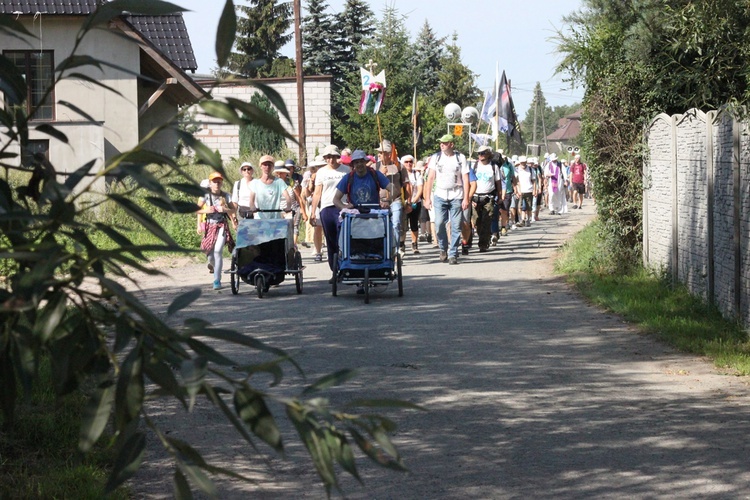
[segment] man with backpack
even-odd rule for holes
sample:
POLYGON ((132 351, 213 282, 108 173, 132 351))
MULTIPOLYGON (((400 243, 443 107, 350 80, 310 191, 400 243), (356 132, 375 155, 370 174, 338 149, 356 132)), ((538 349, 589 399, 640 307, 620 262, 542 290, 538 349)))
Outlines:
POLYGON ((488 146, 482 146, 477 150, 479 158, 472 169, 476 180, 476 190, 471 199, 474 209, 472 217, 472 223, 476 228, 478 236, 480 252, 486 252, 490 244, 491 234, 491 227, 496 197, 502 188, 500 170, 492 161, 492 148, 488 146))
POLYGON ((368 166, 369 160, 363 150, 355 150, 351 156, 350 165, 353 170, 341 178, 337 185, 333 200, 334 205, 339 209, 351 209, 361 205, 370 205, 379 204, 381 208, 385 209, 389 208, 390 202, 386 187, 390 184, 388 178, 380 172, 368 166), (346 194, 347 202, 342 201, 346 194))
POLYGON ((464 155, 454 151, 454 137, 450 134, 446 134, 439 139, 440 145, 440 151, 431 156, 428 166, 429 171, 424 192, 424 207, 428 209, 434 204, 435 210, 435 221, 438 244, 440 249, 440 261, 452 264, 458 264, 458 251, 461 240, 461 234, 462 212, 469 207, 469 167, 464 155), (447 221, 451 226, 450 243, 448 240, 446 226, 447 221))
MULTIPOLYGON (((395 238, 398 238, 399 244, 399 252, 402 258, 405 254, 405 216, 406 214, 403 199, 411 199, 412 189, 409 178, 409 174, 405 167, 395 164, 392 157, 393 151, 393 146, 390 140, 384 140, 377 149, 379 156, 378 170, 388 178, 389 182, 388 186, 389 196, 391 203, 390 207, 392 224, 395 238)), ((412 205, 408 204, 408 211, 410 211, 412 205)))

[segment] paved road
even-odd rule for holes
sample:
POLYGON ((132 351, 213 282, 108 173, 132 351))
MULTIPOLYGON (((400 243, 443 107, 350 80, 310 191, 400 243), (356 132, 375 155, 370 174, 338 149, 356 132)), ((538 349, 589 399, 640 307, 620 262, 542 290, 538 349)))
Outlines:
MULTIPOLYGON (((397 297, 395 285, 365 305, 352 286, 331 297, 327 265, 307 262, 304 295, 297 296, 292 282, 286 282, 259 300, 246 285, 239 294, 208 292, 209 274, 199 265, 170 270, 171 281, 144 281, 149 303, 163 311, 173 294, 198 283, 207 291, 191 314, 237 329, 293 352, 311 380, 342 367, 361 368, 360 376, 333 397, 397 397, 425 406, 428 412, 393 412, 400 429, 395 438, 410 472, 401 475, 360 462, 365 488, 346 477, 341 481, 348 498, 403 499, 464 498, 750 498, 747 435, 750 419, 746 379, 718 374, 708 362, 677 353, 583 301, 550 271, 555 249, 593 217, 592 206, 563 216, 548 217, 531 227, 516 230, 489 253, 468 255, 456 267, 438 262, 435 248, 405 260, 405 297, 397 297)), ((254 458, 243 471, 262 482, 258 487, 221 481, 222 498, 324 498, 326 494, 302 458, 301 444, 287 438, 287 460, 254 458)), ((154 417, 175 436, 198 442, 210 458, 228 466, 255 455, 201 409, 187 419, 171 408, 160 408, 154 417)), ((142 497, 168 496, 171 472, 154 451, 133 486, 142 497)), ((253 352, 233 354, 245 361, 258 361, 253 352)))

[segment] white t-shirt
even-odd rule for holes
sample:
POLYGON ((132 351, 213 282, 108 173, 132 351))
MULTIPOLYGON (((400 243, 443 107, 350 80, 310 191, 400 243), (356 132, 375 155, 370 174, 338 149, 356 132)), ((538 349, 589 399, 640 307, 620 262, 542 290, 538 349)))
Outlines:
POLYGON ((477 166, 475 171, 475 175, 477 179, 476 195, 484 195, 492 193, 496 190, 496 182, 501 181, 501 176, 499 170, 494 167, 491 163, 485 164, 481 162, 477 162, 477 166))
POLYGON ((328 167, 324 167, 317 170, 315 181, 315 186, 322 186, 322 191, 320 205, 321 209, 334 205, 333 201, 336 191, 336 187, 341 178, 350 172, 350 168, 345 165, 341 165, 336 169, 332 169, 328 167))
POLYGON ((412 198, 411 202, 414 203, 419 202, 421 198, 417 197, 418 191, 418 187, 423 185, 424 181, 422 173, 413 169, 408 175, 410 184, 412 185, 412 198))
POLYGON ((533 193, 534 174, 528 165, 525 169, 520 167, 516 168, 516 174, 518 179, 520 192, 523 194, 526 193, 533 193))
MULTIPOLYGON (((288 188, 287 184, 279 178, 275 178, 271 184, 266 184, 259 179, 254 179, 250 184, 250 188, 255 194, 255 205, 260 210, 279 210, 281 206, 282 193, 288 188)), ((258 219, 270 219, 283 218, 282 212, 259 212, 254 216, 258 219)))
POLYGON ((251 179, 250 183, 243 178, 235 182, 233 189, 231 200, 239 206, 249 207, 250 187, 251 179))
POLYGON ((451 200, 463 197, 463 174, 469 175, 469 168, 465 156, 459 153, 454 153, 453 155, 441 154, 434 154, 429 163, 429 169, 435 171, 434 183, 435 183, 434 195, 446 200, 451 200))

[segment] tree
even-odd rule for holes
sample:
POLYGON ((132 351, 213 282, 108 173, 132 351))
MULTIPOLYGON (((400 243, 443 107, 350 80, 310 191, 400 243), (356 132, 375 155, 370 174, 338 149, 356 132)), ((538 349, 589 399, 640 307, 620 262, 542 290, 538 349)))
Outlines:
POLYGON ((463 108, 467 106, 481 106, 482 95, 475 84, 475 74, 461 61, 461 49, 457 44, 457 34, 454 33, 451 44, 447 45, 447 53, 441 60, 441 68, 438 74, 439 84, 435 92, 435 100, 443 106, 453 102, 457 103, 463 108))
MULTIPOLYGON (((263 154, 275 155, 282 151, 285 144, 282 135, 268 129, 260 124, 250 122, 243 125, 240 129, 239 139, 240 141, 240 156, 247 155, 253 152, 259 152, 263 154)), ((270 100, 264 95, 260 93, 254 93, 250 100, 250 104, 258 109, 263 111, 276 120, 280 119, 278 113, 273 107, 270 100)))
MULTIPOLYGON (((0 176, 0 202, 4 216, 0 225, 5 280, 0 291, 0 389, 3 432, 13 432, 20 389, 29 394, 42 358, 49 358, 59 397, 85 388, 90 400, 81 422, 79 449, 85 454, 110 426, 117 455, 107 487, 109 492, 133 475, 142 461, 148 432, 175 461, 174 497, 191 497, 188 480, 207 495, 217 496, 208 474, 222 474, 251 481, 236 472, 208 464, 190 444, 165 433, 149 417, 155 401, 168 398, 190 412, 198 398, 204 398, 237 430, 238 436, 256 450, 256 439, 281 452, 284 446, 270 402, 283 406, 287 417, 307 449, 328 493, 338 486, 335 464, 359 479, 351 442, 376 463, 395 469, 404 469, 388 435, 394 423, 371 413, 356 414, 357 402, 344 412, 331 408, 321 392, 352 377, 352 371, 342 370, 316 381, 296 395, 272 393, 273 388, 256 386, 253 375, 264 371, 280 382, 284 368, 302 369, 288 354, 242 333, 214 326, 200 319, 189 319, 176 328, 150 309, 113 278, 130 279, 129 267, 151 274, 159 273, 144 265, 146 251, 186 252, 145 209, 132 201, 137 192, 146 191, 149 204, 171 213, 192 214, 197 208, 194 200, 204 192, 174 159, 148 150, 145 145, 152 135, 162 132, 174 133, 193 150, 199 162, 223 173, 222 159, 180 126, 177 117, 149 132, 135 148, 110 158, 93 178, 88 177, 93 161, 65 175, 41 153, 21 163, 19 151, 29 150, 29 127, 65 143, 66 137, 54 124, 34 125, 22 107, 0 109, 0 119, 7 129, 0 145, 4 175, 0 176), (116 204, 161 243, 154 245, 135 244, 119 227, 97 219, 97 209, 106 204, 116 204), (246 367, 212 348, 205 339, 219 340, 242 349, 254 349, 262 361, 246 367), (98 180, 119 168, 129 176, 124 193, 100 193, 95 188, 98 180), (110 240, 103 249, 92 242, 94 235, 110 240)), ((107 26, 112 19, 128 14, 160 15, 175 11, 174 5, 157 0, 142 2, 116 0, 103 4, 85 20, 70 56, 58 62, 54 84, 76 76, 82 66, 103 67, 113 63, 76 54, 90 30, 107 26)), ((254 104, 229 99, 225 102, 207 99, 199 103, 205 113, 223 122, 241 125, 257 123, 288 137, 280 123, 254 104)), ((225 64, 234 40, 235 11, 231 0, 221 16, 217 38, 217 62, 225 64)), ((27 88, 20 72, 5 56, 0 56, 0 77, 5 95, 21 103, 27 88)), ((167 309, 167 316, 189 307, 202 295, 198 289, 177 295, 167 309)), ((289 115, 279 94, 259 83, 259 89, 287 120, 289 115)), ((19 22, 5 18, 2 29, 21 37, 34 38, 19 22)), ((362 407, 384 404, 413 408, 407 403, 369 402, 362 407)), ((85 122, 95 122, 73 106, 67 106, 85 122)))
POLYGON ((437 37, 434 31, 426 19, 415 41, 414 48, 416 65, 415 74, 415 83, 419 92, 430 95, 437 90, 440 82, 439 73, 443 59, 445 56, 445 47, 446 37, 441 38, 437 37))
POLYGON ((303 36, 302 46, 303 64, 306 73, 311 75, 332 74, 334 69, 336 58, 335 43, 337 34, 333 27, 333 17, 327 12, 328 6, 326 0, 307 0, 307 15, 302 18, 301 29, 303 36))
POLYGON ((359 53, 368 47, 372 41, 376 28, 375 17, 366 0, 347 0, 343 11, 337 15, 337 27, 341 36, 337 44, 341 50, 337 58, 340 65, 340 71, 344 74, 349 74, 357 71, 362 60, 359 53))
POLYGON ((249 78, 277 76, 272 71, 273 62, 280 56, 280 49, 293 39, 293 34, 290 30, 293 22, 292 2, 282 2, 278 0, 250 0, 250 6, 238 6, 237 10, 241 15, 237 22, 236 52, 233 53, 226 68, 232 73, 249 78))

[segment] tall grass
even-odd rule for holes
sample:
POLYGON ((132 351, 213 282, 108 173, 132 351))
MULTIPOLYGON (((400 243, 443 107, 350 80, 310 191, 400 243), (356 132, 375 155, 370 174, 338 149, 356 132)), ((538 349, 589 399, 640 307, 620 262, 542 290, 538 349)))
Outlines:
POLYGON ((742 375, 750 374, 750 344, 747 333, 739 323, 725 319, 717 308, 690 294, 684 286, 673 286, 663 273, 659 273, 640 268, 625 271, 617 269, 612 258, 605 252, 599 222, 596 221, 585 228, 562 248, 556 264, 556 270, 567 276, 580 292, 592 302, 609 310, 649 332, 653 333, 669 344, 683 351, 711 358, 718 367, 725 368, 742 375))

